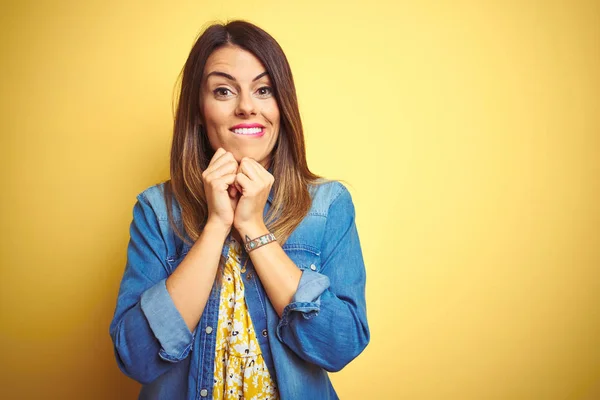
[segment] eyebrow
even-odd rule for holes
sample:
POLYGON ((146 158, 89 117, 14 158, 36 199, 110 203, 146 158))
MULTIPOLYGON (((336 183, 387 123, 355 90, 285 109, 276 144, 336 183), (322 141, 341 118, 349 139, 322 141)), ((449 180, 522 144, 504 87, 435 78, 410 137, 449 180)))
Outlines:
MULTIPOLYGON (((207 80, 210 75, 220 76, 232 81, 237 82, 236 78, 226 73, 219 71, 213 71, 208 74, 207 74, 206 78, 207 80)), ((255 77, 252 81, 253 82, 268 74, 268 73, 269 72, 265 71, 255 77)))

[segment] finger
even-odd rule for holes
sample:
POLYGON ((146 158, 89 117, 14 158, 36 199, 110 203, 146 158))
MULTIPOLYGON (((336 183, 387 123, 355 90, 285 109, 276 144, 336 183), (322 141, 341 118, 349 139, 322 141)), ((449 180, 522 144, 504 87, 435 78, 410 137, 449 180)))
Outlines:
POLYGON ((225 160, 222 165, 213 167, 209 170, 207 169, 204 174, 204 179, 209 181, 212 179, 216 179, 223 175, 230 173, 237 173, 238 166, 234 159, 229 161, 225 160))
POLYGON ((232 155, 224 154, 213 164, 208 167, 202 174, 202 178, 206 180, 207 178, 212 176, 213 179, 221 175, 225 172, 229 173, 232 172, 236 172, 238 165, 237 160, 236 162, 232 155), (233 168, 233 171, 230 169, 233 168))
MULTIPOLYGON (((242 189, 241 185, 237 182, 237 178, 234 184, 239 193, 242 193, 242 189)), ((237 167, 236 176, 237 174, 237 173, 241 173, 241 167, 238 163, 238 169, 237 167)))
POLYGON ((237 179, 234 183, 234 184, 236 188, 239 193, 242 193, 242 187, 237 181, 237 179))
POLYGON ((240 168, 243 173, 249 178, 254 181, 260 182, 264 182, 262 178, 257 170, 256 166, 251 162, 254 161, 248 158, 243 158, 240 164, 240 168))
POLYGON ((231 173, 229 174, 223 175, 223 176, 217 179, 213 182, 213 187, 220 191, 227 191, 230 186, 232 185, 236 178, 236 174, 235 173, 231 173))
POLYGON ((274 179, 273 175, 261 164, 257 161, 253 159, 250 159, 253 165, 261 178, 266 182, 271 182, 271 184, 274 180, 274 179))
POLYGON ((257 170, 264 171, 262 170, 266 171, 266 169, 256 160, 252 158, 247 158, 256 168, 257 170))
POLYGON ((255 185, 251 179, 246 175, 243 173, 238 173, 236 176, 236 180, 240 185, 242 189, 241 192, 243 194, 247 194, 253 191, 255 185))
POLYGON ((224 152, 220 157, 210 164, 209 165, 206 169, 208 175, 211 171, 212 171, 219 168, 224 164, 229 162, 233 162, 237 165, 238 164, 234 157, 232 153, 228 152, 224 152))
POLYGON ((245 169, 243 171, 254 171, 255 177, 249 176, 252 180, 258 183, 265 188, 271 188, 274 182, 274 177, 259 163, 255 159, 245 158, 243 160, 245 169))
POLYGON ((219 147, 215 152, 213 155, 213 156, 209 162, 209 165, 221 157, 222 155, 226 153, 225 149, 221 147, 219 147))

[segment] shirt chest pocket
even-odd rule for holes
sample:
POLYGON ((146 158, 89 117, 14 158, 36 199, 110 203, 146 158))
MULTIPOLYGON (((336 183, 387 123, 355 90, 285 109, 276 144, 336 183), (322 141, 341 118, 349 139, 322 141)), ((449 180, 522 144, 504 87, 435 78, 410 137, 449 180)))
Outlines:
POLYGON ((319 248, 317 249, 309 245, 301 244, 285 243, 283 249, 290 259, 302 270, 308 270, 318 272, 321 270, 321 261, 319 248))

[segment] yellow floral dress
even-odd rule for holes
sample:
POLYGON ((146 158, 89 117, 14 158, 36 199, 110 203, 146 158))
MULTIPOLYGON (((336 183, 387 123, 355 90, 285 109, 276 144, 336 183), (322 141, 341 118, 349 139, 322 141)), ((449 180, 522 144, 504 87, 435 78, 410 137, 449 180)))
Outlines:
POLYGON ((278 390, 270 375, 263 358, 245 300, 243 282, 240 269, 241 244, 231 237, 229 251, 223 274, 220 299, 215 360, 213 399, 220 399, 272 400, 279 399, 278 390))

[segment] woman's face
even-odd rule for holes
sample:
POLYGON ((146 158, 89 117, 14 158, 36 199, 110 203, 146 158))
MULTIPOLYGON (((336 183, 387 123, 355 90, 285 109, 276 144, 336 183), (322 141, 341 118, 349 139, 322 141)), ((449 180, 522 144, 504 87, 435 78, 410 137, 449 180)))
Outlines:
POLYGON ((226 46, 216 50, 209 56, 204 70, 201 93, 203 104, 204 124, 211 147, 216 151, 220 146, 232 153, 238 162, 244 157, 252 158, 268 169, 272 151, 278 138, 280 123, 280 115, 269 77, 262 63, 251 53, 236 46, 226 46))

